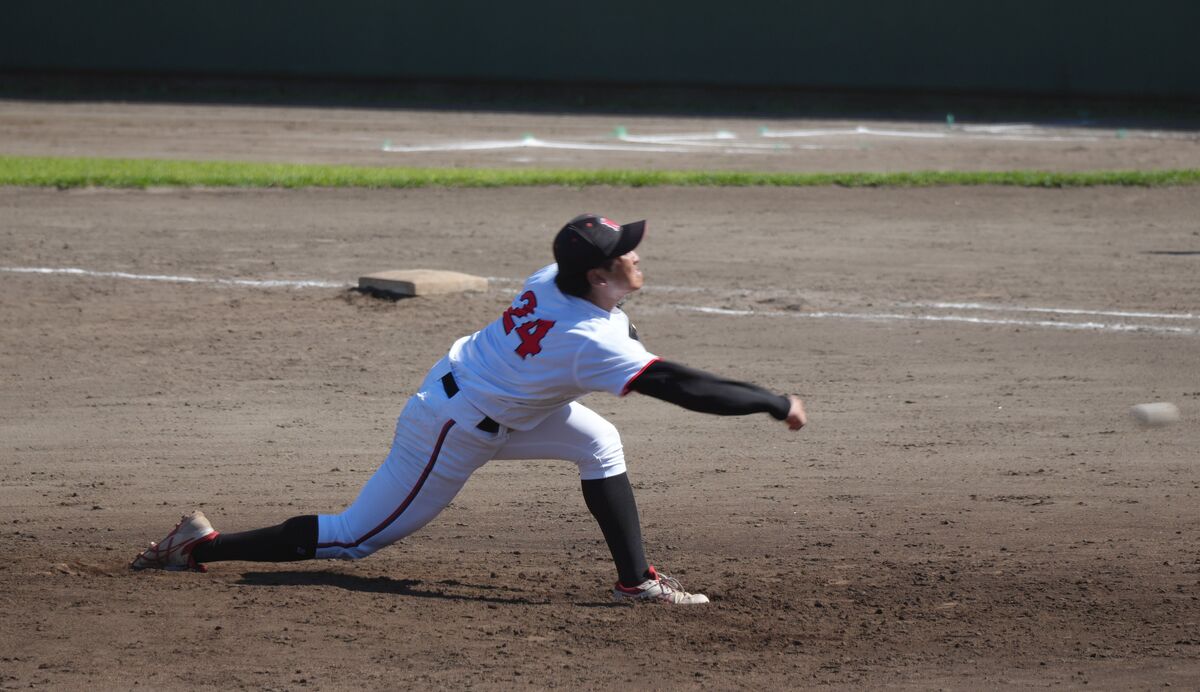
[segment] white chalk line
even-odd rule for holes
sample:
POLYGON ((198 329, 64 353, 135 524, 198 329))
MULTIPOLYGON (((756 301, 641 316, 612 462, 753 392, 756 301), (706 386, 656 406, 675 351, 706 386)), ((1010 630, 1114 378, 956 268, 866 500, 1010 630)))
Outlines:
POLYGON ((771 130, 767 128, 762 128, 759 133, 761 137, 772 138, 813 137, 860 135, 893 137, 912 138, 942 139, 947 137, 948 133, 911 131, 885 130, 869 128, 860 126, 852 129, 818 129, 796 130, 771 130))
MULTIPOLYGON (((398 146, 386 140, 381 151, 396 153, 422 153, 456 151, 475 151, 532 148, 572 150, 656 153, 685 153, 708 149, 716 149, 724 153, 757 153, 787 150, 838 149, 846 147, 815 145, 790 145, 777 142, 771 144, 755 143, 729 130, 651 135, 633 135, 618 127, 615 143, 596 142, 594 137, 581 140, 544 140, 531 135, 511 140, 484 140, 398 146)), ((756 137, 763 139, 795 139, 836 137, 901 138, 920 140, 949 140, 962 141, 979 140, 1025 142, 1096 142, 1103 138, 1094 134, 1022 123, 1010 124, 952 125, 941 130, 925 129, 906 130, 864 126, 841 128, 777 129, 760 127, 756 137)), ((1169 138, 1177 135, 1155 131, 1131 131, 1122 129, 1115 131, 1114 136, 1122 138, 1169 138)))
MULTIPOLYGON (((772 311, 722 308, 709 306, 670 304, 669 308, 684 311, 736 317, 779 317, 876 321, 906 321, 951 322, 974 324, 1056 329, 1125 332, 1146 332, 1185 335, 1200 335, 1200 329, 1146 324, 1131 324, 1093 321, 1075 322, 978 317, 967 315, 939 315, 888 313, 870 313, 835 311, 772 311)), ((1095 310, 1068 308, 1050 308, 973 303, 935 302, 907 302, 896 306, 943 310, 969 310, 1020 313, 1039 313, 1078 316, 1099 316, 1154 319, 1200 319, 1200 315, 1188 313, 1170 313, 1135 311, 1095 310)), ((643 292, 654 293, 714 293, 722 297, 743 297, 746 293, 700 287, 663 285, 646 286, 643 292)), ((489 282, 499 285, 521 285, 523 280, 503 277, 488 277, 489 282)))
MULTIPOLYGON (((700 148, 707 147, 721 148, 730 151, 745 149, 775 150, 793 148, 788 145, 782 145, 778 143, 748 143, 744 141, 735 133, 725 130, 721 130, 713 133, 699 133, 664 135, 631 135, 625 132, 618 134, 617 138, 625 142, 675 145, 700 148), (738 144, 732 145, 728 144, 732 140, 737 140, 738 144)), ((798 148, 811 148, 809 145, 798 148)))
MULTIPOLYGON (((1188 313, 1172 313, 1141 311, 1104 310, 1073 308, 1040 307, 1016 305, 1006 305, 971 302, 898 302, 896 306, 943 310, 957 310, 1020 313, 1038 313, 1067 315, 1178 320, 1200 320, 1200 314, 1188 313)), ((746 291, 736 292, 715 290, 710 287, 699 287, 664 285, 656 284, 645 288, 642 292, 681 292, 685 293, 714 292, 725 297, 734 297, 740 294, 745 295, 746 291)), ((496 281, 509 281, 520 284, 519 279, 496 279, 496 281)))
POLYGON ((1200 319, 1200 315, 1189 313, 1172 313, 1129 311, 1076 309, 1070 308, 1051 308, 1016 306, 1008 306, 980 303, 930 302, 916 302, 914 303, 900 303, 903 305, 936 309, 955 309, 1004 312, 1022 312, 1073 315, 1087 315, 1120 317, 1191 320, 1200 319))
POLYGON ((658 147, 635 145, 595 144, 580 142, 558 142, 542 140, 534 138, 525 138, 518 140, 463 142, 438 145, 400 146, 385 144, 382 151, 393 153, 412 153, 517 149, 533 148, 593 151, 614 151, 660 153, 676 153, 684 150, 674 147, 658 147))
POLYGON ((768 138, 803 138, 807 137, 856 136, 906 138, 921 139, 946 139, 951 138, 985 140, 1039 142, 1065 142, 1098 141, 1099 138, 1092 136, 1075 136, 1042 134, 1040 130, 1023 131, 1022 134, 990 133, 983 131, 960 132, 952 130, 944 132, 934 132, 911 130, 890 130, 860 126, 848 129, 771 130, 767 128, 760 129, 760 136, 768 138))
POLYGON ((0 267, 2 272, 52 275, 54 274, 147 281, 192 284, 204 284, 242 286, 262 288, 345 288, 351 285, 346 283, 316 280, 269 280, 247 279, 208 278, 186 276, 139 274, 109 271, 95 271, 76 268, 10 267, 0 267))
MULTIPOLYGON (((770 144, 754 143, 730 130, 667 134, 633 135, 620 126, 615 135, 616 143, 597 142, 595 137, 561 140, 544 140, 531 135, 511 140, 456 141, 438 144, 394 145, 386 139, 381 151, 396 153, 417 153, 537 148, 570 150, 660 153, 684 153, 712 149, 731 154, 793 150, 842 149, 851 147, 815 145, 792 145, 775 142, 770 144)), ((784 129, 759 128, 756 136, 761 139, 803 139, 835 137, 898 138, 932 141, 967 141, 978 140, 1024 142, 1096 142, 1106 138, 1094 130, 1056 126, 1041 126, 1028 123, 998 123, 994 124, 950 124, 900 129, 864 126, 832 128, 784 129)), ((1111 137, 1134 139, 1197 139, 1194 134, 1120 128, 1112 131, 1111 137)))
MULTIPOLYGON (((891 313, 869 313, 834 311, 776 311, 721 308, 709 306, 670 304, 667 308, 688 312, 740 317, 835 319, 874 321, 914 321, 943 322, 1074 330, 1159 333, 1183 335, 1199 335, 1200 329, 1158 325, 1103 322, 1073 322, 977 317, 966 315, 938 315, 891 313)), ((143 274, 113 271, 99 271, 70 267, 0 267, 0 272, 42 275, 64 275, 144 281, 267 288, 350 288, 354 284, 323 280, 278 280, 211 278, 175 275, 143 274)), ((901 304, 923 308, 1023 312, 1167 319, 1200 319, 1200 315, 1173 313, 1086 310, 1069 308, 1044 308, 973 303, 930 302, 901 304)), ((666 292, 697 292, 710 290, 696 287, 659 286, 658 290, 666 292)), ((487 277, 490 284, 519 285, 521 280, 502 277, 487 277)))
MULTIPOLYGON (((1030 137, 1034 140, 1055 136, 1045 134, 1054 130, 1044 126, 1038 126, 1031 123, 976 125, 967 124, 955 125, 955 129, 971 134, 980 133, 1030 137)), ((1151 139, 1194 140, 1198 137, 1193 132, 1183 131, 1148 130, 1135 128, 1117 128, 1114 132, 1114 136, 1135 139, 1147 138, 1151 139)), ((1075 137, 1084 136, 1080 133, 1090 131, 1071 127, 1058 127, 1057 131, 1069 133, 1073 132, 1075 137)), ((1072 135, 1064 134, 1056 136, 1065 137, 1072 135)))
POLYGON ((761 153, 779 150, 780 146, 742 143, 734 145, 698 138, 693 139, 661 138, 637 138, 626 136, 617 137, 626 144, 599 143, 595 142, 545 140, 531 136, 514 140, 490 140, 455 142, 443 144, 400 146, 385 142, 381 151, 392 153, 417 153, 519 149, 542 149, 652 153, 689 153, 700 147, 718 146, 726 153, 761 153))
POLYGON ((727 130, 719 130, 715 132, 651 135, 631 135, 626 131, 617 135, 620 140, 634 142, 651 142, 655 143, 666 142, 685 142, 690 143, 717 140, 737 140, 739 135, 727 130))
MULTIPOLYGON (((715 148, 727 151, 748 150, 755 151, 775 151, 794 148, 790 145, 775 143, 740 143, 733 145, 720 141, 681 141, 665 140, 659 141, 652 138, 645 138, 638 141, 671 145, 685 146, 694 149, 715 148)), ((676 151, 687 151, 681 148, 676 151)))
POLYGON ((1185 335, 1200 335, 1200 329, 1154 325, 1093 322, 1061 322, 1045 320, 1029 320, 973 317, 961 315, 914 315, 894 313, 857 313, 824 311, 804 312, 764 311, 720 308, 703 306, 670 305, 675 310, 727 316, 780 318, 784 317, 800 319, 840 319, 887 322, 892 321, 911 321, 952 322, 988 325, 1030 327, 1056 329, 1125 332, 1146 332, 1185 335))

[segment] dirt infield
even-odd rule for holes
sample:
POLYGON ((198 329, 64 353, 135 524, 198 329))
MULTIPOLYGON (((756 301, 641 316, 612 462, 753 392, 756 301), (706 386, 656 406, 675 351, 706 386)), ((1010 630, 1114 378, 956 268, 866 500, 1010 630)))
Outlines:
POLYGON ((366 191, 72 191, 0 189, 0 382, 0 484, 2 488, 0 688, 575 688, 1033 687, 1192 688, 1200 675, 1200 326, 1200 199, 1193 189, 631 190, 585 189, 366 191), (402 401, 452 341, 501 313, 519 279, 548 260, 549 234, 581 209, 651 220, 643 257, 649 287, 626 306, 653 353, 805 396, 813 423, 796 436, 765 416, 737 419, 700 416, 642 397, 586 399, 622 430, 652 561, 715 600, 705 608, 625 607, 606 601, 613 570, 569 463, 496 461, 478 472, 444 515, 405 542, 357 563, 215 564, 208 574, 129 573, 126 562, 189 508, 202 507, 221 531, 243 530, 305 512, 339 510, 383 458, 402 401), (454 269, 494 277, 488 293, 387 302, 335 287, 277 288, 148 278, 353 281, 361 272, 406 266, 454 269), (1183 420, 1167 428, 1139 429, 1127 412, 1132 403, 1175 401, 1183 420), (29 273, 33 269, 83 269, 96 274, 29 273))
POLYGON ((81 156, 351 164, 373 166, 600 168, 829 172, 1028 169, 1054 171, 1200 168, 1200 134, 1195 130, 1139 130, 1085 125, 1051 126, 1023 123, 937 122, 920 122, 712 117, 674 118, 644 115, 636 116, 276 107, 101 103, 43 103, 0 100, 0 154, 68 157, 81 156), (528 136, 541 144, 518 146, 528 136), (615 138, 620 127, 628 139, 615 138))

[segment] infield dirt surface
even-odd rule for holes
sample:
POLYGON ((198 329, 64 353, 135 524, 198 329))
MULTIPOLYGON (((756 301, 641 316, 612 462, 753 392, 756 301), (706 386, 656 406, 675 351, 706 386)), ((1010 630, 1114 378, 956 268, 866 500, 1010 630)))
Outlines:
MULTIPOLYGON (((1200 260, 1200 197, 1194 188, 1036 190, 1012 188, 861 189, 537 189, 380 191, 42 190, 0 188, 0 505, 1 687, 69 689, 732 688, 1193 688, 1200 677, 1200 260), (635 395, 585 399, 621 429, 652 563, 714 600, 704 608, 634 607, 608 602, 613 567, 568 462, 492 462, 475 475, 449 509, 418 534, 361 562, 216 563, 207 574, 127 571, 129 559, 195 507, 229 533, 345 506, 388 451, 394 420, 409 393, 453 341, 501 314, 522 278, 549 261, 549 239, 562 222, 583 210, 650 224, 641 253, 648 288, 624 306, 654 354, 805 397, 811 425, 795 435, 767 416, 718 419, 635 395), (276 288, 11 271, 35 267, 220 279, 355 281, 358 275, 389 268, 451 269, 494 278, 488 292, 387 302, 342 288, 276 288), (1137 428, 1128 407, 1146 401, 1175 401, 1182 421, 1166 428, 1137 428)), ((49 148, 3 141, 0 153, 53 153, 49 148)), ((130 155, 102 147, 69 155, 130 155)))

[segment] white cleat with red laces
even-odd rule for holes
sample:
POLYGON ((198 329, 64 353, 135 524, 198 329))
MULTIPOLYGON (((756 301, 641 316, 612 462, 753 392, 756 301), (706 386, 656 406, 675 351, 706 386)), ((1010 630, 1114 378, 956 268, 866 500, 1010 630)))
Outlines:
POLYGON ((196 511, 182 517, 180 521, 168 535, 160 541, 151 543, 149 547, 135 558, 130 565, 132 570, 159 569, 171 571, 207 571, 203 565, 195 562, 192 556, 192 552, 196 546, 216 539, 219 535, 202 512, 196 511))
POLYGON ((673 604, 697 604, 708 603, 709 599, 704 594, 694 594, 684 591, 679 582, 670 576, 659 574, 652 565, 649 569, 649 579, 635 587, 626 587, 618 582, 615 586, 613 592, 614 601, 651 602, 657 602, 673 604))

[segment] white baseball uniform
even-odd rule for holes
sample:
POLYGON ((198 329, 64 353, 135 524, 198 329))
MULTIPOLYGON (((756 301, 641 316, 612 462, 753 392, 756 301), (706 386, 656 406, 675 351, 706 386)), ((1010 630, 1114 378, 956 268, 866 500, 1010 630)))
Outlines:
POLYGON ((510 308, 485 328, 454 343, 447 356, 436 363, 398 418, 393 446, 386 460, 366 484, 355 501, 340 514, 320 515, 316 558, 360 558, 401 539, 428 523, 450 502, 475 470, 492 459, 563 459, 578 464, 582 480, 608 478, 626 471, 619 433, 612 424, 575 400, 594 390, 623 396, 636 376, 658 359, 633 338, 627 316, 618 308, 607 312, 589 301, 562 293, 554 282, 558 266, 552 263, 531 275, 510 308))

